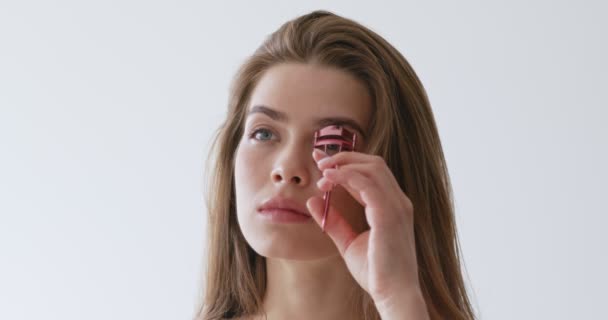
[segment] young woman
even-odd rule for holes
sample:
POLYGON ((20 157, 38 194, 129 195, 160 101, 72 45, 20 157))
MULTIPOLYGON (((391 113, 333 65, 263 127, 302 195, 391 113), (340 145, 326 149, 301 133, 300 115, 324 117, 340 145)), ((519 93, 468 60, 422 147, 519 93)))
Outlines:
POLYGON ((220 128, 213 145, 213 168, 208 167, 208 252, 203 298, 197 312, 196 319, 473 319, 474 315, 463 283, 449 178, 437 129, 425 90, 406 59, 380 36, 357 23, 326 11, 315 11, 288 22, 270 36, 239 70, 232 85, 227 118, 220 128), (356 150, 330 155, 313 150, 314 131, 333 123, 357 134, 356 150), (324 232, 321 227, 324 211, 324 192, 333 189, 324 232))

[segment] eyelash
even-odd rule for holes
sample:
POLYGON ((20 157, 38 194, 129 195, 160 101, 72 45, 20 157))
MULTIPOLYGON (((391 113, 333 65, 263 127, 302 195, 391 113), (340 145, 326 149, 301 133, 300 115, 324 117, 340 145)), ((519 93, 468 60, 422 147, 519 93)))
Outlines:
POLYGON ((263 131, 267 132, 271 134, 275 134, 272 131, 266 128, 259 128, 252 130, 249 134, 249 138, 251 138, 256 140, 259 141, 271 141, 269 140, 264 140, 255 139, 255 138, 255 136, 258 132, 262 132, 263 131))

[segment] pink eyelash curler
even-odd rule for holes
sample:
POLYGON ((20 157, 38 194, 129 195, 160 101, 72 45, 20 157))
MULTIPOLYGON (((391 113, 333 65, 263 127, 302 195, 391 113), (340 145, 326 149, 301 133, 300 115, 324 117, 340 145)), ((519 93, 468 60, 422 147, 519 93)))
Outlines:
MULTIPOLYGON (((339 125, 330 125, 316 131, 314 135, 314 147, 323 151, 329 155, 344 151, 354 151, 356 142, 356 134, 339 125)), ((322 231, 325 232, 325 226, 330 203, 331 191, 325 191, 324 198, 325 202, 324 213, 322 223, 322 231)), ((334 168, 338 168, 337 164, 334 168)), ((333 189, 334 185, 332 185, 332 191, 333 189)))

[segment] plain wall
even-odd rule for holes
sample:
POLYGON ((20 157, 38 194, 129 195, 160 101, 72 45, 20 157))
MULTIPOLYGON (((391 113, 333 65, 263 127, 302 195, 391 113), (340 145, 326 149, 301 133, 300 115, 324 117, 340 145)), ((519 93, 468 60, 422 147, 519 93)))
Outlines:
POLYGON ((326 9, 362 23, 386 38, 408 59, 425 85, 436 117, 454 189, 458 228, 472 299, 481 319, 608 319, 604 303, 608 283, 606 187, 608 91, 607 6, 605 1, 378 1, 242 2, 164 1, 0 1, 0 319, 191 319, 196 303, 204 254, 205 212, 203 198, 203 165, 212 135, 225 116, 229 83, 239 65, 267 36, 287 20, 316 9, 326 9))

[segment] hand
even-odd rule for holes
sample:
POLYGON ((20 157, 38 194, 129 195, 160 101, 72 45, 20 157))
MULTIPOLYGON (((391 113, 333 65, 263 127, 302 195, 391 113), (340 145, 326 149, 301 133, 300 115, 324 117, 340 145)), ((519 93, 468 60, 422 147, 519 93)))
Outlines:
MULTIPOLYGON (((317 185, 321 191, 331 190, 333 184, 340 185, 365 208, 365 215, 370 229, 358 234, 334 207, 330 206, 325 229, 327 233, 336 245, 354 279, 369 293, 377 306, 392 306, 401 297, 410 296, 412 292, 420 292, 415 245, 413 222, 413 204, 404 193, 382 157, 356 152, 340 152, 330 157, 316 148, 312 155, 323 174, 317 185), (338 169, 333 168, 338 165, 338 169)), ((315 221, 320 225, 323 217, 324 199, 314 196, 307 201, 307 206, 315 221)))

